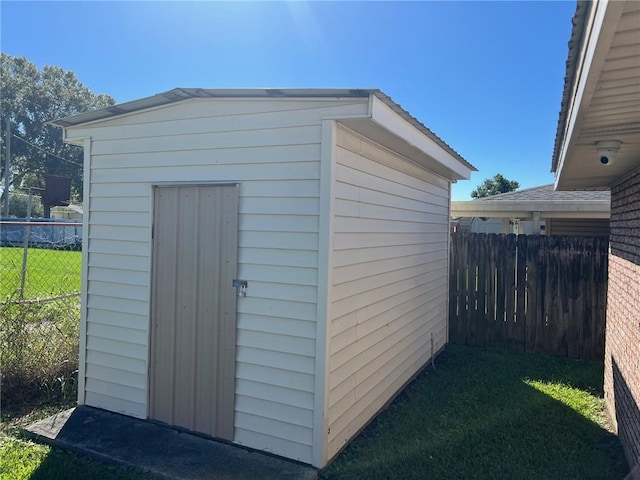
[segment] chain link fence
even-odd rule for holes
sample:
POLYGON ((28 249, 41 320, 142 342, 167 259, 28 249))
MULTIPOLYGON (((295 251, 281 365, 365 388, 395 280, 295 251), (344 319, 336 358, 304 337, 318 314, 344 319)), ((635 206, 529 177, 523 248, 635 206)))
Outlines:
POLYGON ((82 225, 78 223, 46 220, 35 221, 13 218, 0 222, 0 370, 1 380, 0 401, 4 410, 24 405, 70 398, 75 395, 78 363, 78 340, 80 309, 82 225))

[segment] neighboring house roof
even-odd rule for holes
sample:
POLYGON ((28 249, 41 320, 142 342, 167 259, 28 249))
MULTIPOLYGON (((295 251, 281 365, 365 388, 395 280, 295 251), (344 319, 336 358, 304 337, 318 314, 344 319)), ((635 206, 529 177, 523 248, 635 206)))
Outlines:
POLYGON ((453 217, 531 218, 534 212, 539 212, 542 218, 610 218, 610 191, 555 191, 553 184, 549 184, 468 201, 453 201, 451 208, 453 217))
POLYGON ((514 191, 483 198, 477 200, 481 202, 502 202, 525 201, 539 201, 543 202, 558 201, 593 201, 610 202, 610 192, 606 191, 555 191, 552 184, 548 184, 514 191))
POLYGON ((640 165, 640 3, 635 0, 617 1, 598 0, 594 1, 579 1, 573 20, 573 27, 569 48, 563 94, 551 166, 551 170, 556 173, 555 188, 568 190, 583 189, 606 189, 619 178, 640 165), (600 161, 598 142, 622 142, 613 155, 614 160, 604 166, 600 161))
POLYGON ((378 89, 214 89, 192 88, 173 88, 175 89, 148 97, 124 103, 103 109, 70 116, 49 123, 66 128, 134 112, 195 98, 322 98, 375 97, 380 100, 413 126, 436 143, 451 155, 471 170, 477 171, 475 167, 471 164, 432 131, 394 101, 387 95, 378 89))
POLYGON ((82 214, 83 214, 83 206, 81 205, 74 204, 70 203, 68 206, 69 209, 77 213, 82 214))

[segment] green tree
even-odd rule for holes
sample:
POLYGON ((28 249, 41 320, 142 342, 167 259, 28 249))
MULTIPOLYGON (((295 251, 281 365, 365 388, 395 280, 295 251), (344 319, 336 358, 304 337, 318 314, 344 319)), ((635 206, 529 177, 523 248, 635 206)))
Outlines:
MULTIPOLYGON (((82 148, 64 143, 61 129, 48 124, 50 120, 114 105, 115 101, 111 96, 104 94, 94 94, 78 80, 74 73, 55 66, 45 66, 40 70, 25 57, 15 57, 2 53, 0 61, 0 81, 1 141, 3 154, 5 150, 5 141, 6 119, 9 118, 11 126, 11 188, 44 187, 46 174, 72 177, 72 197, 81 198, 82 193, 83 157, 82 148)), ((0 185, 4 186, 5 164, 3 155, 0 185)))
MULTIPOLYGON (((28 194, 12 192, 9 197, 9 210, 12 216, 20 218, 24 218, 27 216, 28 206, 28 194)), ((41 197, 37 195, 34 195, 32 201, 31 218, 41 218, 44 212, 41 197)))
POLYGON ((502 174, 498 173, 492 178, 485 179, 481 185, 471 192, 471 197, 475 199, 487 197, 516 190, 520 187, 519 182, 506 179, 502 174))

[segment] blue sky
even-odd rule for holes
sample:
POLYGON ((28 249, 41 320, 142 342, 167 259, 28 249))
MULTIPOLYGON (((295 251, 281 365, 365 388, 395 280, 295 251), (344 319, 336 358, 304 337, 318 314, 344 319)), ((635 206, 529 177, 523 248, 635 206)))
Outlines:
POLYGON ((574 2, 224 2, 16 2, 0 1, 1 50, 13 56, 25 56, 37 65, 56 65, 73 72, 95 93, 108 93, 121 103, 178 87, 321 87, 380 88, 452 146, 477 168, 470 181, 462 181, 453 186, 453 200, 467 200, 472 189, 498 172, 520 183, 522 188, 553 182, 549 171, 561 97, 574 2))

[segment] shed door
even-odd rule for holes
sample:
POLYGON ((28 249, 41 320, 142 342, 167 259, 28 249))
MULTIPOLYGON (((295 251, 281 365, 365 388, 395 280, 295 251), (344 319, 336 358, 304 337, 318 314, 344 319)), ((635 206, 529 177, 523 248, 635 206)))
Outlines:
POLYGON ((236 291, 231 285, 237 270, 238 186, 187 186, 155 187, 154 194, 153 259, 150 384, 150 418, 191 430, 233 441, 234 408, 236 323, 236 291))

